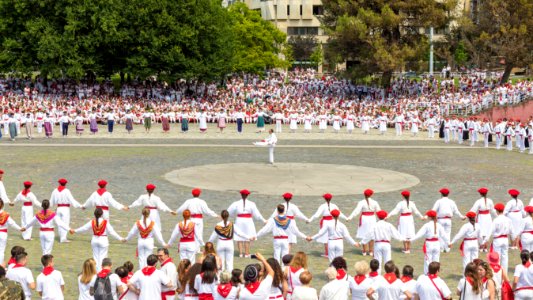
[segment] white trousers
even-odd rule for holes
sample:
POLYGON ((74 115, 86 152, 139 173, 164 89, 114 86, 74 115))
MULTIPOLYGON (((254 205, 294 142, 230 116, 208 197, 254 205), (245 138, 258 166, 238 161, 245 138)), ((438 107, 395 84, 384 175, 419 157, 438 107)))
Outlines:
POLYGON ((522 243, 522 248, 523 250, 527 250, 531 252, 533 249, 533 235, 529 233, 522 233, 520 237, 521 245, 522 243))
MULTIPOLYGON (((446 234, 447 240, 450 241, 452 225, 451 219, 437 219, 438 223, 442 225, 444 230, 446 234)), ((441 249, 448 251, 449 251, 449 249, 448 245, 445 245, 443 240, 440 241, 441 245, 441 249)))
POLYGON ((401 136, 402 134, 403 124, 397 123, 395 124, 396 134, 397 136, 401 136))
POLYGON ((40 238, 42 251, 43 255, 52 253, 53 246, 54 244, 55 232, 51 231, 40 231, 40 238))
POLYGON ((435 133, 434 127, 433 125, 429 125, 428 128, 428 138, 434 138, 434 131, 435 133))
POLYGON ((533 300, 533 290, 527 290, 523 289, 525 290, 519 290, 515 292, 515 300, 533 300))
MULTIPOLYGON (((197 232, 198 236, 202 237, 203 240, 203 229, 204 227, 203 218, 192 218, 191 216, 191 220, 195 223, 195 231, 197 232)), ((196 251, 199 251, 201 247, 200 243, 199 241, 195 241, 196 245, 196 251)))
POLYGON ((197 243, 195 242, 180 242, 179 247, 180 260, 187 259, 191 262, 192 266, 195 262, 195 258, 197 250, 197 243))
POLYGON ((138 241, 138 248, 137 246, 138 253, 139 269, 141 269, 147 266, 147 257, 151 254, 153 253, 154 243, 154 239, 152 238, 139 238, 138 241))
POLYGON ((500 264, 507 272, 508 266, 508 257, 509 239, 507 238, 495 238, 492 243, 493 251, 497 252, 499 254, 500 258, 500 264))
POLYGON ((507 136, 507 141, 506 150, 511 151, 513 150, 512 138, 511 136, 507 136))
POLYGON ((529 138, 529 154, 533 154, 533 138, 529 137, 528 140, 529 138))
POLYGON ((5 251, 5 250, 7 244, 7 240, 8 234, 5 232, 0 232, 0 264, 4 265, 5 251))
POLYGON ((31 239, 32 233, 32 227, 26 228, 27 225, 33 218, 34 216, 33 211, 33 207, 31 206, 23 206, 21 212, 21 226, 27 229, 23 233, 22 231, 22 236, 24 240, 28 240, 31 239))
POLYGON ((328 243, 328 257, 330 263, 334 258, 338 257, 343 256, 343 247, 344 249, 343 239, 340 239, 336 240, 329 240, 328 243))
POLYGON ((153 220, 160 230, 162 229, 161 225, 160 216, 158 209, 150 209, 150 214, 149 216, 151 220, 153 220))
POLYGON ((489 144, 489 133, 484 133, 484 147, 487 148, 488 148, 489 144))
POLYGON ((233 270, 234 250, 234 245, 233 240, 224 240, 218 239, 217 246, 217 253, 221 260, 222 266, 222 270, 225 271, 223 270, 230 272, 233 270))
POLYGON ((465 242, 464 240, 463 254, 464 252, 463 259, 463 270, 465 269, 466 265, 479 257, 479 244, 477 240, 466 240, 465 242))
POLYGON ((458 138, 458 143, 461 144, 463 143, 463 131, 459 131, 458 138))
POLYGON ((37 121, 37 131, 39 134, 42 133, 43 125, 44 122, 42 121, 37 121))
MULTIPOLYGON (((70 208, 68 207, 58 207, 56 211, 57 217, 64 223, 69 227, 70 225, 70 208)), ((58 231, 60 239, 60 242, 64 242, 68 239, 67 238, 68 231, 60 227, 58 227, 58 231)))
POLYGON ((502 142, 502 137, 501 133, 496 133, 495 135, 495 139, 496 149, 500 149, 502 142))
POLYGON ((282 266, 282 257, 287 254, 289 254, 289 242, 288 238, 286 239, 273 239, 273 256, 282 266))
POLYGON ((269 161, 272 165, 274 162, 274 147, 272 146, 267 147, 269 148, 269 161))
POLYGON ((282 121, 280 120, 276 120, 275 127, 275 132, 277 133, 281 133, 282 131, 282 121))
POLYGON ((378 260, 379 262, 380 270, 379 268, 378 272, 379 274, 385 262, 387 262, 391 260, 391 246, 390 242, 378 242, 376 241, 374 245, 374 259, 378 260))
POLYGON ((92 240, 91 241, 91 245, 93 252, 93 257, 96 262, 96 266, 98 271, 102 270, 101 266, 103 259, 107 257, 108 254, 109 244, 108 238, 105 236, 93 236, 92 240))
POLYGON ((450 130, 448 129, 444 129, 444 141, 445 143, 449 143, 450 139, 450 130))
POLYGON ((428 274, 428 267, 431 262, 440 262, 440 242, 436 241, 426 241, 426 252, 424 260, 424 274, 428 274))

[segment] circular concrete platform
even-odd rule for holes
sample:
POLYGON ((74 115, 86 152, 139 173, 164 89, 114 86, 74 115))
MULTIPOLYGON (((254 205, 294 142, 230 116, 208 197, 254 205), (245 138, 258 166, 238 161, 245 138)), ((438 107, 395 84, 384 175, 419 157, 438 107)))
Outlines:
POLYGON ((327 192, 336 195, 345 195, 362 194, 364 189, 370 188, 377 192, 387 192, 412 187, 420 182, 417 177, 404 173, 383 169, 349 165, 301 163, 280 163, 273 165, 253 163, 233 163, 229 164, 215 164, 203 165, 175 170, 164 175, 169 182, 181 185, 219 191, 238 191, 245 188, 254 193, 279 196, 285 192, 290 192, 296 195, 309 196, 317 196, 327 192))

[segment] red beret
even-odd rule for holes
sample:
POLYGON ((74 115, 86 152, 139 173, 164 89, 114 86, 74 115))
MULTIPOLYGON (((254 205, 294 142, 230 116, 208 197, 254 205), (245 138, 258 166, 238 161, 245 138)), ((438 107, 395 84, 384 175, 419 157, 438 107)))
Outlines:
POLYGON ((430 217, 431 218, 435 218, 437 216, 437 212, 434 210, 429 210, 426 212, 426 216, 430 217))
POLYGON ((510 189, 508 192, 510 196, 515 197, 516 197, 521 193, 518 190, 514 189, 510 189))
POLYGON ((533 206, 527 206, 524 208, 525 212, 529 213, 533 213, 533 206))
POLYGON ((324 199, 329 201, 330 200, 331 200, 333 196, 331 195, 333 194, 327 193, 323 195, 323 197, 324 199))
POLYGON ((337 209, 335 209, 331 211, 330 214, 334 217, 336 218, 340 216, 340 211, 337 209))
POLYGON ((505 209, 505 205, 502 203, 498 203, 494 205, 494 209, 501 212, 502 211, 505 209))
POLYGON ((0 169, 0 174, 4 174, 4 171, 0 169))
MULTIPOLYGON (((201 189, 197 188, 194 188, 191 192, 194 197, 196 197, 200 196, 201 192, 201 189)), ((242 195, 242 190, 241 193, 242 195)))
POLYGON ((486 195, 488 193, 488 189, 483 187, 483 188, 478 189, 478 192, 483 195, 486 195))
POLYGON ((107 181, 103 180, 101 180, 98 182, 98 186, 100 186, 102 188, 106 186, 107 185, 107 181))
POLYGON ((446 188, 443 188, 439 190, 440 193, 445 196, 449 195, 450 191, 446 188))
POLYGON ((382 210, 381 210, 376 213, 378 218, 381 219, 385 219, 387 217, 388 213, 386 211, 382 210))
POLYGON ((369 197, 373 195, 374 191, 370 189, 366 189, 364 192, 364 195, 367 197, 369 197))
POLYGON ((30 181, 26 181, 22 184, 26 187, 31 187, 33 183, 30 181))
POLYGON ((476 217, 476 213, 471 211, 467 212, 465 216, 468 218, 474 218, 476 217))
POLYGON ((405 197, 409 197, 410 196, 410 192, 407 190, 405 190, 401 192, 401 195, 405 197))
POLYGON ((281 196, 285 199, 288 200, 292 199, 293 195, 290 193, 285 193, 281 196))
POLYGON ((153 184, 147 184, 146 186, 146 190, 148 191, 152 191, 156 189, 156 186, 153 184))
POLYGON ((64 178, 62 178, 58 180, 58 183, 62 185, 65 185, 69 182, 64 178))
POLYGON ((243 195, 248 195, 251 193, 246 189, 244 189, 240 191, 240 194, 243 195))

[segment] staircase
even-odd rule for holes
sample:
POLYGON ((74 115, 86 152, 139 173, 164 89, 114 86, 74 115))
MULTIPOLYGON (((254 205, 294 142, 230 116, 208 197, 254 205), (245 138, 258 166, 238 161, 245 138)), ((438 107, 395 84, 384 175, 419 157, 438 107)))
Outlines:
POLYGON ((533 99, 530 99, 515 105, 501 106, 494 106, 477 114, 473 115, 481 119, 486 118, 489 120, 496 121, 496 120, 505 118, 509 119, 511 118, 515 120, 519 119, 522 121, 527 121, 531 117, 533 117, 533 99))

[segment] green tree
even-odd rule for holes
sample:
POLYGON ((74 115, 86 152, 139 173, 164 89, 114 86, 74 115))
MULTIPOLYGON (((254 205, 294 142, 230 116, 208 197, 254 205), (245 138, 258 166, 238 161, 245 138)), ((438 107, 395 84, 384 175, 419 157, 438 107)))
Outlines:
POLYGON ((432 26, 436 28, 441 28, 447 24, 451 10, 455 8, 456 2, 452 0, 444 0, 440 1, 430 0, 357 0, 353 1, 337 0, 323 0, 324 10, 324 15, 321 20, 327 32, 330 36, 330 46, 334 52, 341 54, 344 59, 357 62, 352 71, 355 77, 363 78, 368 75, 378 72, 382 73, 382 84, 388 87, 393 72, 402 68, 407 61, 420 59, 427 51, 428 44, 423 29, 432 26))
POLYGON ((322 48, 320 44, 317 44, 310 57, 310 59, 314 66, 317 67, 322 64, 324 54, 323 53, 322 48))
POLYGON ((294 53, 294 57, 296 61, 309 61, 315 49, 318 44, 317 38, 313 36, 291 36, 287 42, 292 48, 294 53))
POLYGON ((286 44, 286 34, 277 29, 272 23, 261 18, 260 13, 249 9, 243 2, 237 2, 229 7, 232 25, 232 30, 235 36, 234 45, 234 53, 232 63, 233 72, 257 73, 269 68, 284 67, 288 67, 288 63, 279 56, 286 44))
POLYGON ((454 59, 456 63, 460 66, 464 66, 467 61, 468 61, 469 57, 464 45, 464 42, 460 41, 462 42, 459 42, 457 47, 454 52, 454 59))

